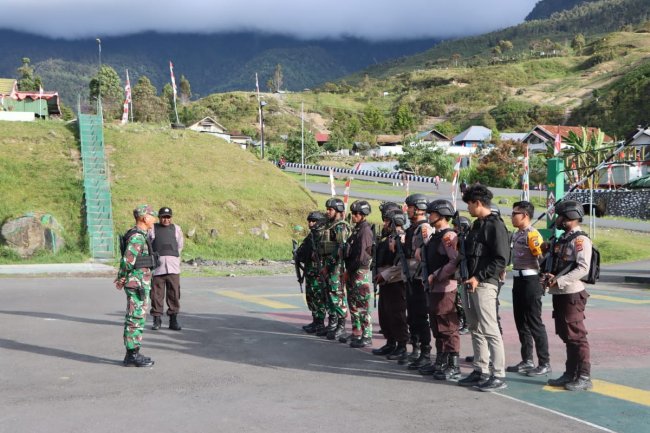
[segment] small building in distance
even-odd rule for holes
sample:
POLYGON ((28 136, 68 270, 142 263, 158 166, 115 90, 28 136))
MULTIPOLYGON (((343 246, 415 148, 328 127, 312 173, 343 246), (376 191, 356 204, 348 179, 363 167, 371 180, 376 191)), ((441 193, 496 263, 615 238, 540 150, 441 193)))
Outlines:
POLYGON ((56 117, 61 115, 58 92, 52 91, 22 91, 18 90, 18 82, 14 79, 6 79, 0 78, 0 120, 17 121, 32 121, 38 118, 42 119, 56 117))

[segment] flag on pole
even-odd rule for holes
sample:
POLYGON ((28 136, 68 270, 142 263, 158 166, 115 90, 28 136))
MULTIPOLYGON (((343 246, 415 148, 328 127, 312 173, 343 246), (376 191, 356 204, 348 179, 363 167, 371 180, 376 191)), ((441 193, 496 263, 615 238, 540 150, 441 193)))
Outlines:
POLYGON ((455 210, 456 208, 457 210, 456 202, 457 204, 457 196, 459 184, 458 183, 459 173, 460 171, 461 157, 458 157, 458 158, 455 165, 454 166, 454 173, 452 181, 452 202, 455 210))
POLYGON ((334 181, 333 169, 331 168, 330 167, 329 172, 330 181, 331 195, 332 197, 336 196, 335 186, 334 181))
POLYGON ((526 144, 524 159, 524 172, 522 182, 522 186, 523 194, 522 199, 529 202, 529 154, 528 147, 526 144))
POLYGON ((350 177, 348 177, 345 183, 345 187, 343 200, 345 208, 346 212, 347 211, 350 188, 352 178, 350 177))
POLYGON ((258 103, 258 117, 259 121, 260 131, 262 130, 262 109, 260 101, 260 95, 259 86, 258 75, 259 74, 255 73, 256 88, 256 92, 258 103))
POLYGON ((612 183, 612 169, 611 165, 608 165, 607 170, 607 177, 608 189, 610 189, 611 191, 612 183))
POLYGON ((170 73, 171 79, 171 83, 172 85, 174 98, 176 98, 177 92, 177 88, 174 75, 173 67, 173 63, 170 61, 169 62, 170 73))
POLYGON ((561 146, 562 140, 559 131, 559 126, 558 128, 558 132, 555 138, 554 144, 553 155, 553 156, 557 156, 561 151, 561 146))
POLYGON ((575 160, 573 160, 571 164, 571 173, 575 184, 579 183, 579 176, 575 160))
POLYGON ((126 124, 128 122, 129 110, 129 105, 131 102, 131 90, 130 81, 129 77, 128 70, 126 70, 126 75, 125 94, 125 98, 123 106, 123 114, 121 122, 122 124, 126 124))
POLYGON ((42 104, 43 94, 44 92, 42 86, 39 86, 39 117, 42 117, 42 104))

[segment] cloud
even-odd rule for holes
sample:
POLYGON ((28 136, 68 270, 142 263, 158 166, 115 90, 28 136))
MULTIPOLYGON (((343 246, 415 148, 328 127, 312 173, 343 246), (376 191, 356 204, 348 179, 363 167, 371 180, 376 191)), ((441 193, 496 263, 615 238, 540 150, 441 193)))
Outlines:
POLYGON ((244 31, 257 31, 290 35, 305 39, 351 36, 374 40, 408 39, 425 37, 440 38, 479 34, 518 24, 531 11, 537 0, 333 0, 327 1, 305 0, 89 0, 4 0, 0 17, 0 28, 27 32, 50 37, 73 39, 101 36, 116 36, 148 31, 180 33, 214 33, 244 31))

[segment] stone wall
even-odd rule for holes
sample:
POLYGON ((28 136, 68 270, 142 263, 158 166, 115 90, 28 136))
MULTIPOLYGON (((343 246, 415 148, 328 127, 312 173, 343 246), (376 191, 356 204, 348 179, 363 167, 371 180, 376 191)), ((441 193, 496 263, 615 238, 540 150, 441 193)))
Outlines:
MULTIPOLYGON (((650 190, 645 189, 643 190, 634 190, 630 191, 618 190, 607 191, 609 190, 594 191, 593 196, 593 203, 599 206, 604 207, 606 216, 618 216, 646 220, 650 220, 650 190)), ((572 192, 566 195, 565 199, 575 200, 584 203, 589 203, 590 199, 590 192, 587 190, 581 190, 572 192)))

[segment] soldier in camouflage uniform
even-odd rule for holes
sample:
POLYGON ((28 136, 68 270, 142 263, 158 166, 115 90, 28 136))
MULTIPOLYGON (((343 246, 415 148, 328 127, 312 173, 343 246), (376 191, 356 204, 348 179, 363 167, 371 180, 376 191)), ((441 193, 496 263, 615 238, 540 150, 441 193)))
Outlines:
POLYGON ((312 322, 302 327, 308 334, 321 333, 324 329, 324 320, 326 312, 324 285, 320 277, 322 261, 318 250, 318 246, 322 233, 322 229, 327 219, 323 213, 318 211, 314 211, 309 213, 307 218, 310 231, 298 248, 296 255, 298 260, 305 265, 306 300, 308 308, 312 314, 312 322))
POLYGON ((338 339, 345 331, 345 325, 348 307, 344 286, 342 281, 343 273, 343 256, 345 244, 350 232, 349 225, 342 219, 345 208, 343 201, 337 198, 331 198, 326 201, 326 208, 329 224, 325 230, 320 243, 324 266, 321 272, 326 282, 329 296, 328 309, 330 316, 336 318, 336 324, 331 323, 328 327, 327 338, 331 340, 338 339))
POLYGON ((141 205, 134 209, 133 214, 136 222, 135 226, 124 235, 125 245, 120 262, 119 270, 115 282, 116 289, 125 291, 127 302, 123 339, 127 351, 123 362, 124 366, 146 367, 154 365, 154 361, 139 353, 148 308, 152 277, 152 269, 156 267, 156 262, 151 245, 147 238, 147 232, 152 229, 156 220, 156 213, 149 205, 141 205))
POLYGON ((372 320, 370 308, 370 301, 372 296, 370 288, 370 267, 372 260, 372 251, 374 234, 366 218, 371 212, 371 207, 367 201, 360 200, 352 203, 350 209, 352 222, 354 223, 354 228, 347 242, 345 261, 346 270, 343 278, 346 283, 352 328, 352 335, 350 346, 354 348, 360 348, 372 345, 372 320))

